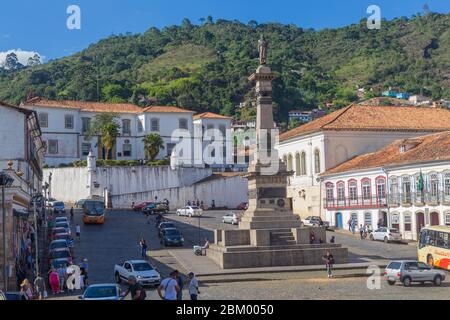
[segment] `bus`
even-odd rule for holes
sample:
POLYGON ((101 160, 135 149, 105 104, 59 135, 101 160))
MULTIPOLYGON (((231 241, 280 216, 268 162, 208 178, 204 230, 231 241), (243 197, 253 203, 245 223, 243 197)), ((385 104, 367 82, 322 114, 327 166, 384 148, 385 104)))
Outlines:
POLYGON ((83 220, 84 224, 104 224, 105 220, 105 206, 103 201, 101 200, 86 200, 83 205, 83 220))
POLYGON ((418 257, 419 261, 427 264, 432 267, 436 267, 448 270, 450 270, 450 226, 430 226, 422 229, 420 233, 418 248, 418 257))

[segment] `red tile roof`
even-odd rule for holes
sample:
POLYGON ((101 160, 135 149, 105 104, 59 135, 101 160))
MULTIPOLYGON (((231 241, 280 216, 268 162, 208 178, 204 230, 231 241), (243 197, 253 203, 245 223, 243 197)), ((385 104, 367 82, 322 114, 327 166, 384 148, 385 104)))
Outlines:
POLYGON ((288 131, 280 135, 280 142, 306 134, 326 130, 348 130, 371 131, 426 131, 433 132, 450 130, 450 110, 424 107, 377 106, 355 105, 351 105, 344 108, 288 131))
POLYGON ((450 161, 450 131, 445 131, 415 138, 398 140, 375 152, 361 155, 354 158, 324 172, 322 176, 333 174, 381 167, 402 165, 435 161, 450 161), (401 146, 406 146, 406 151, 401 152, 401 146))
POLYGON ((198 114, 194 116, 194 119, 219 119, 230 120, 233 118, 225 116, 210 112, 203 112, 205 113, 198 114))
POLYGON ((59 101, 57 100, 49 100, 38 97, 31 99, 24 103, 24 105, 37 107, 54 108, 59 108, 74 109, 89 112, 101 112, 124 113, 133 113, 156 112, 161 113, 184 112, 194 112, 192 111, 172 106, 152 106, 144 108, 128 103, 114 103, 94 102, 63 100, 59 101))

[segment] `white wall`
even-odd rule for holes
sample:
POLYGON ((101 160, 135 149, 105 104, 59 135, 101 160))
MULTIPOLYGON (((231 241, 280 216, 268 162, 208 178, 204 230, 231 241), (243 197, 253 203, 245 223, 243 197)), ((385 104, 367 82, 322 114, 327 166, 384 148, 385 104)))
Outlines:
POLYGON ((24 137, 25 131, 25 115, 12 109, 12 108, 0 106, 0 139, 1 143, 0 152, 0 160, 5 160, 5 161, 23 158, 25 158, 25 141, 24 137))

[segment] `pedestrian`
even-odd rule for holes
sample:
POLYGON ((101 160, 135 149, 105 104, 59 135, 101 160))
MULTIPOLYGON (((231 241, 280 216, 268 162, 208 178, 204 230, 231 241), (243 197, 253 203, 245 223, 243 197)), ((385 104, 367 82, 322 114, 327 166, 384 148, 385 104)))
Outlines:
POLYGON ((332 236, 330 240, 330 243, 334 244, 335 242, 335 236, 332 236))
POLYGON ((155 196, 155 203, 159 202, 158 201, 158 196, 155 196))
POLYGON ((139 245, 141 249, 141 254, 142 258, 146 259, 147 257, 147 249, 148 247, 145 239, 143 238, 142 238, 139 243, 139 245))
POLYGON ((161 281, 160 285, 157 289, 158 294, 162 300, 177 300, 177 294, 180 289, 177 282, 176 278, 176 274, 175 271, 172 271, 169 277, 161 281), (164 296, 162 292, 162 291, 164 291, 164 296))
POLYGON ((71 207, 70 212, 70 220, 73 221, 74 219, 74 209, 75 208, 71 207))
POLYGON ((320 238, 319 241, 320 244, 323 244, 324 242, 323 238, 320 238))
POLYGON ((197 199, 196 206, 199 207, 200 207, 200 201, 201 200, 197 199))
POLYGON ((133 200, 131 204, 131 209, 134 210, 135 204, 135 203, 133 200))
POLYGON ((187 202, 187 206, 191 206, 191 201, 189 199, 187 202))
POLYGON ((183 294, 184 282, 181 276, 178 271, 179 270, 174 270, 178 286, 180 289, 181 290, 177 291, 177 300, 183 300, 183 294))
POLYGON ((327 251, 325 257, 324 255, 323 259, 325 262, 326 267, 327 271, 328 278, 332 278, 332 269, 334 262, 334 258, 330 251, 327 251))
POLYGON ((81 240, 81 229, 78 223, 76 226, 76 236, 78 240, 81 240))
POLYGON ((378 229, 382 227, 383 223, 383 219, 381 218, 379 218, 377 223, 377 227, 378 229))
POLYGON ((310 244, 314 244, 315 242, 315 236, 313 232, 310 232, 310 244))
POLYGON ((202 201, 201 200, 200 207, 203 211, 204 209, 204 202, 202 201))
POLYGON ((363 239, 364 239, 364 228, 362 224, 361 224, 359 228, 360 238, 363 239))
POLYGON ((28 279, 24 279, 20 286, 20 292, 25 299, 28 300, 32 300, 33 298, 33 292, 32 287, 28 279))
POLYGON ((52 291, 53 295, 55 295, 59 294, 60 290, 60 285, 59 278, 58 274, 54 268, 53 267, 50 271, 49 281, 52 291))
POLYGON ((131 294, 131 299, 134 300, 145 300, 146 298, 146 293, 144 289, 137 281, 136 277, 134 276, 129 276, 128 279, 128 288, 120 297, 125 298, 130 292, 131 294))
POLYGON ((198 281, 194 273, 190 271, 189 275, 188 275, 190 280, 189 285, 189 292, 191 300, 196 301, 194 300, 198 300, 198 296, 200 293, 198 286, 198 281))
POLYGON ((41 277, 39 273, 38 272, 36 279, 34 280, 34 284, 35 294, 38 300, 42 300, 46 298, 46 291, 45 280, 41 277))
POLYGON ((64 293, 64 284, 66 276, 66 269, 63 264, 60 264, 57 269, 59 284, 60 292, 63 293, 64 293))
POLYGON ((213 211, 216 207, 215 200, 212 200, 212 205, 211 206, 213 211))
POLYGON ((353 221, 351 217, 348 221, 349 232, 350 230, 351 232, 352 225, 352 221, 353 221))
POLYGON ((79 266, 81 270, 82 269, 85 269, 86 273, 88 270, 88 260, 87 258, 83 258, 79 266))
POLYGON ((356 222, 353 218, 352 220, 351 225, 351 230, 353 235, 354 235, 356 230, 355 231, 356 227, 356 222))

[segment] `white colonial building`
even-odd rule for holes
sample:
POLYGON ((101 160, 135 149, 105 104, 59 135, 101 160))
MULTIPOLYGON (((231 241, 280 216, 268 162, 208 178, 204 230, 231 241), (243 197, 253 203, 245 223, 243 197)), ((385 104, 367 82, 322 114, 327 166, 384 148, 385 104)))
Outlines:
MULTIPOLYGON (((195 112, 177 107, 171 106, 151 106, 144 108, 129 103, 107 103, 72 101, 61 101, 47 100, 37 97, 22 104, 23 108, 31 109, 37 112, 45 141, 47 145, 47 151, 45 159, 45 164, 52 166, 71 163, 77 160, 85 160, 91 150, 98 159, 129 160, 145 160, 143 137, 151 133, 158 133, 164 141, 164 148, 160 152, 157 159, 169 158, 177 145, 181 146, 180 142, 183 142, 184 149, 176 154, 178 165, 193 166, 204 166, 201 144, 196 146, 193 138, 195 133, 193 116, 195 112), (121 131, 113 149, 106 155, 105 150, 101 145, 100 139, 96 137, 89 139, 87 134, 92 120, 97 114, 106 112, 116 114, 119 120, 121 131)), ((227 119, 222 119, 216 124, 218 130, 225 124, 225 131, 229 131, 232 123, 227 119)), ((199 122, 208 120, 206 119, 198 118, 199 122)), ((229 148, 230 155, 227 159, 231 158, 231 148, 229 148)))
POLYGON ((310 215, 322 215, 323 206, 321 202, 326 189, 321 179, 320 174, 356 156, 375 151, 396 140, 411 138, 435 132, 450 130, 450 110, 415 107, 400 107, 351 105, 323 117, 284 133, 280 135, 280 141, 277 147, 280 156, 286 162, 288 170, 295 172, 288 188, 288 194, 292 198, 294 212, 303 218, 310 215))
POLYGON ((398 140, 375 152, 362 155, 341 164, 320 175, 324 180, 325 191, 323 205, 326 211, 326 219, 334 226, 338 228, 347 228, 347 222, 351 219, 355 220, 358 226, 363 225, 371 225, 375 230, 379 225, 398 228, 405 239, 417 240, 417 236, 423 226, 436 225, 450 225, 450 131, 413 138, 398 140))

